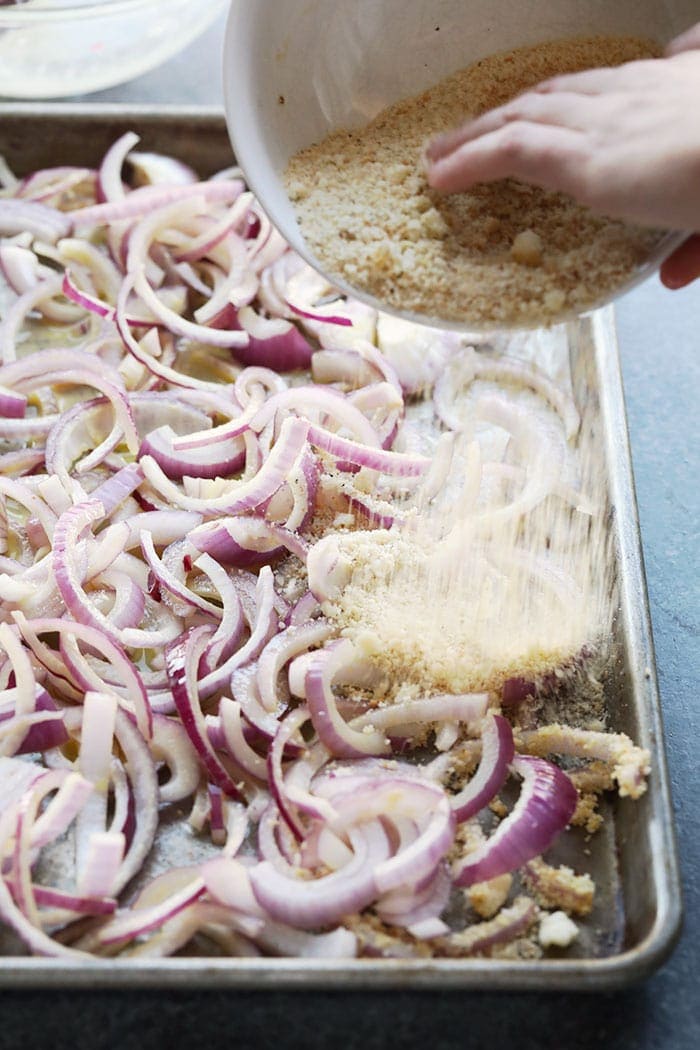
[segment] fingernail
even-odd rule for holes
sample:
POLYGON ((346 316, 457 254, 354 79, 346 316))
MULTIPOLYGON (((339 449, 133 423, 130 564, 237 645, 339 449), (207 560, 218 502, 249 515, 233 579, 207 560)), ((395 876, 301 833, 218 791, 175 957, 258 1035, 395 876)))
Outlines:
POLYGON ((428 140, 424 148, 423 156, 426 163, 432 163, 441 156, 445 145, 449 137, 443 133, 428 140))
POLYGON ((440 176, 442 169, 441 163, 439 161, 430 165, 426 170, 426 174, 428 183, 431 188, 439 191, 441 190, 440 181, 440 176))

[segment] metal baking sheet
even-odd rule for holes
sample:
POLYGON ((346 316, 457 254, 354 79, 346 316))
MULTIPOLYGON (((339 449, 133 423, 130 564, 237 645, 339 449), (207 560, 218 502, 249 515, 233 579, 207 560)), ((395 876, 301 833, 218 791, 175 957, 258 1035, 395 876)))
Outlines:
MULTIPOLYGON (((643 978, 661 964, 673 948, 681 923, 681 890, 658 692, 613 312, 609 307, 566 327, 572 358, 586 364, 588 394, 593 397, 599 420, 598 433, 607 469, 611 518, 620 581, 620 605, 616 623, 618 660, 609 689, 610 728, 627 734, 651 752, 652 770, 647 793, 640 801, 616 800, 610 804, 605 829, 591 840, 590 867, 599 888, 599 899, 577 957, 511 961, 503 959, 386 959, 334 960, 184 957, 162 960, 98 960, 87 963, 26 957, 0 937, 0 987, 249 987, 424 988, 609 990, 643 978)), ((65 163, 94 165, 114 139, 128 129, 140 134, 145 149, 171 153, 192 164, 204 177, 233 162, 223 117, 218 109, 96 106, 44 106, 32 103, 0 105, 0 152, 16 172, 65 163)))

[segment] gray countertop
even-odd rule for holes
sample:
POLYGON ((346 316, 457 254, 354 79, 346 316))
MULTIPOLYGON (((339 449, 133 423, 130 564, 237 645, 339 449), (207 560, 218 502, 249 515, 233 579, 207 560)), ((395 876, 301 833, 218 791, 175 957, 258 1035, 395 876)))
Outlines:
MULTIPOLYGON (((172 1043, 183 1047, 218 1046, 306 1048, 463 1047, 575 1050, 597 1046, 610 1050, 696 1050, 700 1045, 700 875, 700 772, 696 754, 700 731, 700 472, 698 406, 700 399, 700 282, 683 292, 667 293, 654 277, 619 301, 617 317, 638 500, 685 888, 685 930, 671 961, 643 985, 625 992, 593 997, 548 994, 487 996, 458 993, 338 993, 283 992, 268 988, 260 992, 3 993, 0 1047, 15 1050, 21 1047, 150 1050, 172 1043)), ((220 45, 223 19, 176 58, 154 72, 125 85, 74 100, 92 102, 193 104, 221 102, 220 45)))

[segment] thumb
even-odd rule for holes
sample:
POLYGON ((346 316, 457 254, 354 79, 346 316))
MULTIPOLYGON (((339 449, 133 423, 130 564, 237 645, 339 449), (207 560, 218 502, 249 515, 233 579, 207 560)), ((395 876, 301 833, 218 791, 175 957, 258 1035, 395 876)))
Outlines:
POLYGON ((665 55, 669 57, 688 51, 700 49, 700 23, 698 23, 672 40, 665 49, 665 55))
POLYGON ((660 270, 660 277, 663 284, 672 291, 685 287, 700 276, 700 235, 694 234, 681 244, 662 264, 660 270))

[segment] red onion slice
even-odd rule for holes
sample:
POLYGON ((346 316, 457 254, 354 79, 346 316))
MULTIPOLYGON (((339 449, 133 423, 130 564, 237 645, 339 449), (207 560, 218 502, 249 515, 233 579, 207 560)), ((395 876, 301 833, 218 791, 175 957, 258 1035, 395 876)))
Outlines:
POLYGON ((352 729, 339 713, 332 687, 334 680, 355 663, 356 651, 352 641, 344 639, 329 644, 326 648, 309 654, 304 681, 304 689, 312 721, 319 738, 331 753, 339 757, 353 758, 371 755, 384 755, 391 751, 390 743, 382 732, 378 732, 369 724, 359 731, 352 729))
POLYGON ((561 831, 568 825, 577 805, 578 794, 569 777, 555 765, 544 760, 525 756, 515 756, 511 766, 523 779, 520 796, 513 810, 483 844, 456 864, 453 875, 456 886, 467 886, 516 870, 529 860, 548 849, 561 831))
POLYGON ((245 801, 239 786, 235 783, 215 752, 208 739, 204 717, 200 706, 197 679, 199 660, 203 654, 209 641, 210 631, 205 627, 195 628, 183 639, 169 645, 166 650, 166 668, 176 707, 189 736, 212 780, 231 798, 238 801, 245 801))
MULTIPOLYGON (((65 236, 69 231, 114 223, 137 218, 177 202, 187 201, 193 198, 200 198, 206 201, 228 203, 236 197, 240 191, 237 183, 223 182, 197 183, 192 185, 170 186, 147 186, 134 189, 121 201, 98 204, 74 210, 67 217, 59 213, 66 224, 63 231, 55 237, 65 236)), ((42 239, 50 240, 50 236, 42 239)))
POLYGON ((181 480, 184 476, 204 478, 231 477, 241 469, 245 461, 245 447, 241 441, 236 439, 210 447, 182 452, 174 450, 173 441, 176 436, 174 431, 166 425, 150 432, 143 440, 139 450, 139 456, 149 455, 158 463, 168 477, 175 480, 181 480))
POLYGON ((219 706, 220 729, 223 740, 229 753, 239 767, 246 773, 263 783, 267 781, 267 770, 265 759, 252 749, 246 740, 241 717, 240 703, 223 696, 219 706))
POLYGON ((9 418, 23 418, 26 412, 27 400, 26 396, 0 385, 0 417, 9 418))
MULTIPOLYGON (((374 900, 377 894, 374 882, 370 843, 363 831, 354 828, 350 833, 354 854, 352 861, 341 870, 317 879, 307 880, 293 879, 281 873, 268 861, 264 861, 250 870, 250 881, 257 901, 273 919, 304 929, 317 929, 337 923, 347 916, 362 910, 374 900)), ((383 852, 388 851, 388 843, 383 852)))
POLYGON ((127 161, 135 177, 134 181, 139 185, 143 184, 152 185, 192 185, 198 181, 197 175, 189 165, 169 156, 153 152, 135 151, 131 150, 128 154, 127 161))
POLYGON ((26 231, 31 233, 34 238, 52 244, 69 233, 71 226, 71 218, 60 211, 37 202, 15 199, 2 198, 0 202, 0 236, 10 237, 26 231))
POLYGON ((308 429, 308 438, 310 443, 339 459, 363 467, 401 477, 419 476, 427 470, 430 464, 429 458, 421 455, 415 455, 370 448, 330 432, 321 427, 311 424, 308 429))
POLYGON ((122 168, 127 157, 132 148, 139 143, 139 136, 132 132, 127 132, 114 142, 106 152, 99 167, 97 177, 97 198, 100 203, 123 201, 126 197, 126 190, 121 177, 122 168))
MULTIPOLYGON (((37 635, 58 633, 63 643, 75 641, 75 655, 80 662, 69 660, 68 672, 76 677, 77 683, 83 691, 94 690, 99 692, 110 691, 105 689, 105 684, 81 655, 77 646, 77 639, 105 656, 116 672, 120 683, 116 691, 124 692, 133 706, 138 726, 146 740, 150 739, 152 732, 152 716, 142 679, 132 661, 128 659, 122 647, 116 643, 100 629, 58 618, 37 618, 29 621, 20 613, 15 613, 14 617, 21 635, 41 662, 44 658, 37 635)), ((64 659, 66 655, 62 648, 64 659)))
POLYGON ((514 757, 513 733, 509 723, 502 716, 490 714, 485 718, 482 730, 482 755, 478 769, 464 789, 450 798, 454 814, 458 822, 463 822, 474 816, 490 802, 503 785, 508 775, 508 768, 514 757))
POLYGON ((278 491, 296 460, 305 448, 308 425, 304 420, 289 418, 283 422, 279 437, 261 468, 250 480, 232 484, 230 490, 219 496, 207 499, 187 496, 168 479, 151 457, 144 456, 140 463, 145 476, 154 488, 173 504, 188 510, 202 511, 208 518, 218 514, 237 514, 255 510, 278 491))

